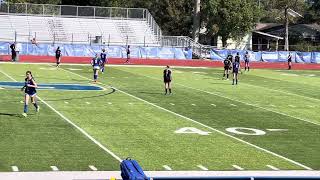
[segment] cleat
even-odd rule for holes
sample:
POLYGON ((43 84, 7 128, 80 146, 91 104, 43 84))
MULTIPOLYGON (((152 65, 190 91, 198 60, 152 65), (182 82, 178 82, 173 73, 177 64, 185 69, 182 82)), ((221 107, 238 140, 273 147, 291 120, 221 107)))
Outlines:
POLYGON ((27 114, 26 113, 22 113, 22 116, 27 117, 27 114))

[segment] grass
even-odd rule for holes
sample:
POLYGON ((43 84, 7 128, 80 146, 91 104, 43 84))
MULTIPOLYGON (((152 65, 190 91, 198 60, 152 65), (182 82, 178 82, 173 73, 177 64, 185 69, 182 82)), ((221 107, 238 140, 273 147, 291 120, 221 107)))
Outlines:
MULTIPOLYGON (((99 77, 100 85, 105 87, 106 91, 72 91, 38 90, 38 95, 46 102, 122 159, 129 156, 137 159, 146 170, 164 170, 163 165, 168 165, 174 170, 201 170, 196 165, 202 165, 211 170, 234 170, 233 165, 237 165, 247 170, 271 170, 265 165, 271 165, 283 170, 297 170, 309 167, 316 170, 320 169, 320 161, 318 153, 320 148, 320 118, 318 114, 320 96, 318 92, 320 84, 320 73, 316 71, 255 70, 241 74, 239 86, 232 86, 230 81, 221 80, 222 70, 213 68, 179 68, 173 69, 173 95, 163 96, 162 68, 148 67, 114 67, 107 67, 106 73, 99 77), (260 136, 239 135, 225 130, 232 127, 241 127, 262 130, 267 134, 260 136), (193 127, 210 133, 209 135, 189 134, 178 134, 174 131, 184 127, 193 127), (266 129, 286 129, 286 131, 270 131, 266 129), (115 91, 111 87, 115 87, 115 91)), ((56 166, 61 170, 90 170, 88 166, 93 165, 100 170, 119 170, 119 161, 103 150, 44 104, 40 101, 41 113, 35 114, 33 107, 29 107, 31 113, 26 119, 20 116, 23 106, 20 102, 23 98, 23 93, 16 89, 0 89, 1 100, 0 107, 0 171, 11 171, 11 166, 18 166, 21 171, 49 171, 51 166, 56 166)), ((87 66, 66 65, 58 70, 49 65, 0 64, 0 71, 8 74, 10 78, 0 72, 0 81, 23 81, 25 70, 32 71, 38 83, 57 83, 88 84, 92 76, 91 68, 87 66), (79 70, 69 70, 68 68, 81 69, 79 70)), ((241 130, 251 134, 252 131, 241 130)))

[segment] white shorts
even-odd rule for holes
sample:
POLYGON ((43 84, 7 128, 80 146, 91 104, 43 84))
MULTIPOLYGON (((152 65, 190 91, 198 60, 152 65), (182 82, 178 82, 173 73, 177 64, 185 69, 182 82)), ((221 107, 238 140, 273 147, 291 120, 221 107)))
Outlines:
POLYGON ((100 66, 93 66, 93 70, 99 70, 100 68, 100 66))

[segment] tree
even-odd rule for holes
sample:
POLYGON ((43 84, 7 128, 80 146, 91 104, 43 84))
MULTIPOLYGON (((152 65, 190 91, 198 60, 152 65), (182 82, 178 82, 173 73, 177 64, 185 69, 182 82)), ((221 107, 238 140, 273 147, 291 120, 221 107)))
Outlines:
POLYGON ((238 40, 244 36, 251 31, 252 31, 259 19, 259 9, 256 3, 251 0, 227 0, 229 1, 221 0, 208 0, 203 3, 204 6, 202 12, 203 23, 206 28, 209 35, 213 35, 215 34, 222 37, 222 42, 224 47, 225 47, 228 39, 230 38, 238 40))
POLYGON ((310 0, 309 4, 311 5, 308 10, 309 10, 308 13, 307 12, 305 16, 306 18, 309 23, 313 23, 316 22, 320 24, 320 0, 310 0))

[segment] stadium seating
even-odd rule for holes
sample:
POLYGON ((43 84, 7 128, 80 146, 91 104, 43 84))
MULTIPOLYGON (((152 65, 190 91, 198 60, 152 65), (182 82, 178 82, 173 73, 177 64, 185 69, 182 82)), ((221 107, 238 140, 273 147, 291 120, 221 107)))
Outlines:
POLYGON ((9 15, 0 15, 0 40, 4 40, 11 41, 16 40, 20 42, 27 42, 35 37, 38 42, 45 42, 68 43, 83 44, 94 43, 116 45, 124 45, 129 44, 138 45, 159 46, 157 39, 146 21, 133 19, 114 19, 110 18, 106 19, 96 19, 72 17, 53 17, 31 16, 9 15))

